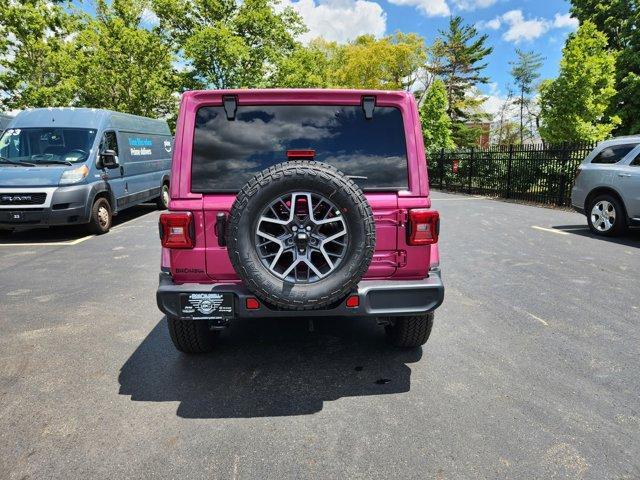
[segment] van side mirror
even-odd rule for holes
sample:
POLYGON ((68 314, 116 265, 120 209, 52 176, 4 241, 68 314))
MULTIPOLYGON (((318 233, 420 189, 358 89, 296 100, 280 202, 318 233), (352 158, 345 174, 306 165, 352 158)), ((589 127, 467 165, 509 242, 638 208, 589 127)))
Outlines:
POLYGON ((115 150, 105 150, 100 154, 98 164, 98 168, 102 168, 113 169, 120 167, 119 166, 115 150))

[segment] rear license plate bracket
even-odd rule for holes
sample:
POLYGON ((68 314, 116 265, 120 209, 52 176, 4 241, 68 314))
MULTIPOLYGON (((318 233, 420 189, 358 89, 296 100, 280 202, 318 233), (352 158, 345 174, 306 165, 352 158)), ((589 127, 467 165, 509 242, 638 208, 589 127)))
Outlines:
POLYGON ((182 317, 197 320, 228 320, 234 318, 234 295, 230 293, 204 292, 195 292, 193 293, 182 293, 180 296, 180 311, 182 317))

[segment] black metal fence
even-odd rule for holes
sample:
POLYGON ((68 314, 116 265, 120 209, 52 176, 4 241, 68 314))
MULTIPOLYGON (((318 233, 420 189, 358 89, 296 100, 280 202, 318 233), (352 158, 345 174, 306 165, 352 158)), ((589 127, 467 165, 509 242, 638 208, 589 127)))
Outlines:
POLYGON ((543 145, 532 145, 493 146, 488 148, 453 151, 443 151, 431 155, 428 160, 430 184, 432 188, 444 190, 508 198, 525 201, 565 206, 570 204, 570 196, 577 167, 593 148, 594 144, 579 144, 543 145))

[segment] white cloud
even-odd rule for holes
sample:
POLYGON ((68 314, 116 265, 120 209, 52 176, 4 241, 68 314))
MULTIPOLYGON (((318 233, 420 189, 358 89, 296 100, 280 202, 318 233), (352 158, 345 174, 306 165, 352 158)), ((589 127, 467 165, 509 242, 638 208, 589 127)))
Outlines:
POLYGON ((482 21, 477 24, 478 28, 485 29, 498 30, 503 27, 507 27, 503 35, 503 39, 517 44, 524 41, 533 41, 553 29, 570 29, 575 30, 579 24, 577 19, 572 18, 570 14, 563 14, 557 13, 553 20, 542 18, 526 18, 522 10, 518 9, 509 11, 489 21, 482 21))
POLYGON ((342 43, 347 42, 362 34, 371 34, 378 37, 384 35, 386 28, 386 14, 378 3, 366 0, 329 0, 325 1, 305 0, 294 2, 286 0, 280 3, 279 8, 290 6, 300 14, 309 31, 300 37, 300 41, 307 42, 318 37, 331 41, 336 41, 342 43))
POLYGON ((497 17, 493 19, 488 21, 480 21, 476 23, 476 27, 481 30, 486 29, 494 30, 498 30, 502 26, 502 22, 501 17, 497 17))
POLYGON ((502 15, 501 19, 508 27, 507 31, 503 34, 503 39, 517 43, 524 41, 529 41, 537 39, 546 33, 551 27, 551 21, 541 18, 525 19, 522 10, 513 10, 502 15))
POLYGON ((452 0, 454 5, 458 8, 462 10, 472 10, 484 8, 487 8, 495 4, 499 0, 452 0))
POLYGON ((403 6, 412 6, 425 15, 429 17, 443 16, 447 16, 451 15, 453 7, 458 10, 469 11, 489 7, 495 4, 499 0, 389 0, 390 3, 403 6))
POLYGON ((389 0, 390 3, 403 6, 412 6, 425 15, 430 17, 437 16, 448 16, 452 13, 446 1, 447 0, 389 0))
POLYGON ((571 17, 571 13, 564 14, 564 15, 557 13, 554 18, 553 24, 555 28, 568 28, 572 30, 576 30, 579 25, 578 19, 571 17))
POLYGON ((482 110, 487 113, 491 116, 492 120, 499 114, 504 105, 508 100, 507 96, 503 95, 499 88, 497 83, 494 82, 489 84, 489 93, 484 96, 486 100, 481 107, 482 110))

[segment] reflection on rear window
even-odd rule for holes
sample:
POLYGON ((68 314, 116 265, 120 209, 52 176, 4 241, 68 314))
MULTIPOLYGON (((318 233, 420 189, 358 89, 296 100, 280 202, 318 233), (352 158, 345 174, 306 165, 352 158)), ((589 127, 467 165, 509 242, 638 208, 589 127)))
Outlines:
POLYGON ((331 164, 354 179, 363 189, 376 190, 401 190, 407 188, 407 159, 402 117, 398 109, 390 107, 376 107, 373 119, 366 121, 361 106, 239 106, 235 121, 228 121, 223 107, 203 107, 198 110, 196 118, 192 165, 192 192, 205 192, 227 190, 236 191, 256 173, 270 166, 286 161, 286 151, 291 150, 315 150, 315 160, 331 164))

